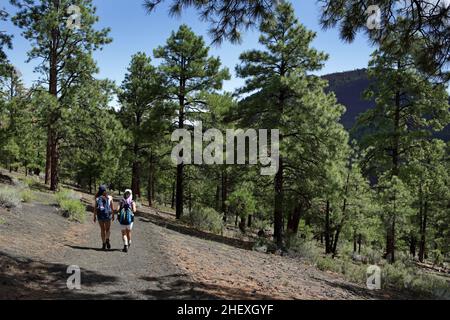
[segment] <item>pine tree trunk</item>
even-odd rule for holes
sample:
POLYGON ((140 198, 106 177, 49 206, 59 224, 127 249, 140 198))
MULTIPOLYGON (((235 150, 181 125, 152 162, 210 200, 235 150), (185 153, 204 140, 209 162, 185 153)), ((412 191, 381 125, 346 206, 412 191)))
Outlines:
POLYGON ((227 182, 228 178, 227 175, 226 168, 223 168, 222 171, 222 183, 221 192, 222 190, 221 208, 223 215, 223 221, 226 222, 227 220, 227 213, 228 209, 226 203, 227 199, 228 181, 227 182))
POLYGON ((172 185, 172 191, 171 204, 171 208, 174 209, 175 207, 175 193, 176 185, 176 181, 174 181, 172 185))
MULTIPOLYGON (((50 178, 50 188, 53 192, 57 189, 58 179, 58 143, 55 130, 51 127, 59 119, 56 119, 55 111, 53 109, 49 117, 47 141, 46 168, 46 184, 50 178)), ((58 71, 57 67, 58 61, 58 47, 57 45, 60 37, 59 30, 56 28, 51 31, 51 41, 49 61, 49 93, 57 99, 58 93, 58 71)), ((60 4, 60 0, 53 0, 54 9, 59 9, 60 4)))
POLYGON ((51 156, 51 173, 50 186, 50 190, 55 191, 58 189, 59 177, 58 167, 59 165, 59 152, 58 139, 54 138, 53 140, 51 156))
POLYGON ((330 220, 330 203, 327 199, 326 205, 325 220, 325 253, 327 254, 331 253, 331 239, 330 220))
POLYGON ((362 236, 361 232, 358 236, 358 254, 361 254, 362 236))
POLYGON ((149 206, 150 207, 152 207, 153 203, 153 161, 153 156, 152 154, 150 155, 149 166, 148 178, 147 189, 147 195, 149 206))
MULTIPOLYGON (((183 196, 184 188, 183 184, 184 164, 182 163, 177 165, 176 196, 176 219, 180 219, 183 213, 183 207, 184 201, 183 196)), ((179 100, 179 130, 184 128, 184 108, 185 100, 184 102, 185 97, 180 95, 179 100)), ((184 92, 185 86, 183 80, 180 80, 180 90, 184 92)), ((184 150, 179 153, 182 158, 184 150)))
POLYGON ((424 263, 426 251, 426 239, 427 219, 428 204, 425 200, 423 211, 423 217, 420 230, 420 234, 419 253, 419 261, 424 263))
POLYGON ((386 258, 389 262, 390 263, 394 263, 395 261, 395 217, 393 217, 392 221, 387 231, 387 239, 386 254, 386 258))
POLYGON ((411 235, 410 238, 410 253, 413 258, 417 257, 416 256, 416 250, 417 240, 415 236, 413 235, 411 235))
POLYGON ((216 187, 215 202, 215 210, 217 211, 221 210, 219 209, 220 205, 220 186, 219 183, 216 187))
POLYGON ((132 178, 131 187, 133 194, 136 198, 136 199, 141 198, 140 185, 140 170, 139 151, 139 147, 137 143, 135 143, 133 149, 133 155, 134 157, 132 167, 132 178))
POLYGON ((177 171, 176 192, 176 219, 180 219, 183 213, 183 164, 179 164, 177 167, 177 171))
POLYGON ((347 198, 350 179, 351 165, 350 167, 347 174, 345 188, 345 196, 343 200, 342 209, 342 217, 341 221, 337 227, 336 230, 333 242, 332 252, 333 254, 333 259, 337 254, 337 245, 342 228, 347 218, 347 198))
MULTIPOLYGON (((274 217, 274 238, 278 247, 282 247, 283 243, 283 204, 284 200, 283 187, 283 162, 280 156, 279 163, 279 170, 276 174, 274 184, 275 194, 274 217)), ((280 138, 280 145, 281 143, 281 136, 280 138)))
POLYGON ((48 184, 50 179, 51 165, 51 152, 52 136, 52 132, 51 127, 52 126, 48 125, 47 132, 47 136, 46 153, 46 157, 45 176, 45 184, 48 184))
POLYGON ((295 206, 293 210, 289 216, 287 224, 287 232, 290 234, 297 234, 300 220, 302 211, 302 204, 299 204, 295 206))

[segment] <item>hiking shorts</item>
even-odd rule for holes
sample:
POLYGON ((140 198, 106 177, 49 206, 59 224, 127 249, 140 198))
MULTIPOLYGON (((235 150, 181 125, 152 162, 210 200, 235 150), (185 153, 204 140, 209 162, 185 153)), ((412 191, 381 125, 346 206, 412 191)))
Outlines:
POLYGON ((97 214, 97 220, 100 222, 107 222, 112 220, 112 215, 110 214, 107 216, 103 216, 99 214, 97 214))
POLYGON ((123 230, 129 230, 131 231, 133 227, 133 222, 129 225, 120 225, 122 231, 123 230))

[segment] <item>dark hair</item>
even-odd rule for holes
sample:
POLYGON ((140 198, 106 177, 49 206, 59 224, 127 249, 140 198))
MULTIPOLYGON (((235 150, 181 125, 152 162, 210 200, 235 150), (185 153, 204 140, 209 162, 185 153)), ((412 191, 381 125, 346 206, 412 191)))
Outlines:
POLYGON ((96 199, 97 198, 102 195, 103 195, 103 193, 107 192, 107 190, 106 186, 102 185, 100 185, 98 190, 96 194, 95 195, 96 199))

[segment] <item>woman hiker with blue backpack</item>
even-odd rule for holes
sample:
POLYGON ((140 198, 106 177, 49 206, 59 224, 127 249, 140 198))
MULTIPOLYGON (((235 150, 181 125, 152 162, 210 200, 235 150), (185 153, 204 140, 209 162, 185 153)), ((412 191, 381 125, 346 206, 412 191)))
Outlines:
POLYGON ((136 211, 136 205, 133 199, 132 192, 130 189, 126 189, 124 193, 123 198, 120 202, 120 206, 118 212, 118 220, 121 226, 122 236, 124 244, 123 252, 128 252, 128 250, 131 245, 131 233, 133 226, 134 219, 134 215, 136 211))
POLYGON ((110 235, 111 221, 114 221, 114 205, 112 196, 109 195, 105 186, 101 185, 95 197, 94 214, 94 224, 98 220, 100 227, 101 231, 102 245, 102 250, 111 249, 110 239, 110 235))

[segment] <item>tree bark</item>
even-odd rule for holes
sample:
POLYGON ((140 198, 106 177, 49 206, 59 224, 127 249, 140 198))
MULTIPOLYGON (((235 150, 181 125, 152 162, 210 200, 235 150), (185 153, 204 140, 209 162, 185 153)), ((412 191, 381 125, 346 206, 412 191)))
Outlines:
POLYGON ((52 146, 51 148, 52 140, 52 132, 50 124, 49 123, 47 130, 47 136, 46 153, 46 157, 45 176, 45 184, 48 184, 50 179, 51 165, 51 154, 52 146))
POLYGON ((153 158, 153 154, 154 153, 150 152, 149 165, 148 179, 147 188, 147 195, 149 206, 150 207, 152 207, 153 203, 154 185, 154 173, 153 158))
POLYGON ((223 215, 223 221, 225 222, 227 221, 227 217, 228 209, 226 203, 227 199, 228 183, 228 179, 227 175, 226 168, 223 168, 222 171, 222 183, 221 192, 222 190, 221 208, 223 215))
POLYGON ((327 254, 331 253, 332 249, 331 248, 332 243, 331 242, 331 232, 330 227, 331 229, 330 222, 330 203, 327 199, 326 205, 325 220, 325 234, 324 232, 325 238, 325 253, 327 254))
POLYGON ((411 235, 410 238, 410 253, 413 258, 417 257, 416 256, 416 250, 417 240, 415 236, 413 235, 411 235))
POLYGON ((176 185, 176 181, 174 181, 172 185, 172 193, 171 204, 171 208, 174 209, 175 207, 175 195, 176 185))
POLYGON ((52 144, 51 171, 51 173, 50 190, 55 191, 58 189, 59 179, 59 172, 58 168, 59 162, 59 150, 58 139, 52 139, 54 140, 52 144))
POLYGON ((141 198, 140 185, 140 169, 139 150, 139 146, 136 142, 133 147, 133 153, 134 159, 133 157, 132 172, 132 178, 131 187, 133 194, 136 198, 141 198))
MULTIPOLYGON (((283 204, 284 200, 283 185, 283 161, 280 156, 279 163, 279 170, 276 174, 274 183, 275 187, 275 194, 274 217, 274 238, 278 247, 282 247, 283 243, 283 204)), ((281 136, 280 138, 280 145, 281 143, 281 136)))
POLYGON ((427 201, 425 201, 423 211, 423 217, 420 230, 420 234, 419 253, 419 260, 420 262, 424 262, 426 253, 426 236, 427 222, 428 216, 427 218, 428 212, 428 205, 427 201))
MULTIPOLYGON (((47 143, 46 168, 46 183, 50 179, 50 188, 52 191, 56 191, 58 182, 58 142, 55 130, 52 126, 57 120, 55 110, 51 110, 49 117, 47 143)), ((51 31, 51 43, 49 61, 49 93, 57 99, 58 93, 58 54, 59 30, 56 28, 51 31)), ((53 0, 54 7, 58 10, 60 5, 60 0, 53 0)))
POLYGON ((358 254, 361 254, 362 236, 361 232, 358 236, 358 254))
POLYGON ((299 223, 301 218, 302 211, 302 205, 300 202, 299 204, 295 206, 293 210, 289 216, 287 224, 287 232, 290 234, 297 234, 298 232, 299 223))
MULTIPOLYGON (((176 219, 180 219, 183 213, 183 209, 184 201, 183 196, 184 188, 183 184, 184 164, 182 163, 177 165, 176 198, 176 219)), ((179 99, 179 129, 184 129, 184 117, 185 99, 184 95, 180 94, 179 99)), ((185 86, 183 79, 180 79, 180 91, 184 92, 185 86)), ((182 150, 180 156, 183 157, 184 150, 182 150)))

